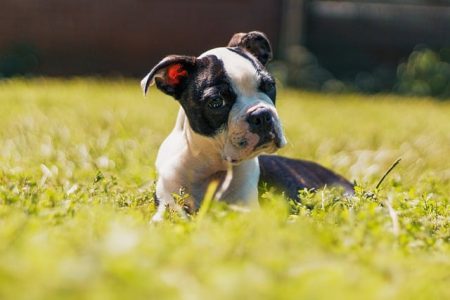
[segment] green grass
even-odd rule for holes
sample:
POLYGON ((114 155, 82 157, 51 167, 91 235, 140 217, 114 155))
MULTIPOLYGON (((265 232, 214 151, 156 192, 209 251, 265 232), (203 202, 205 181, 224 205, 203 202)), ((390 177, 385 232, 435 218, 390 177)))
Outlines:
POLYGON ((147 99, 143 98, 137 81, 104 81, 80 79, 67 81, 42 79, 29 81, 14 80, 0 83, 0 299, 450 299, 450 104, 424 99, 399 98, 390 96, 326 95, 285 90, 279 91, 278 106, 290 144, 280 152, 284 155, 315 160, 338 171, 358 184, 356 197, 344 198, 334 191, 327 190, 314 194, 302 191, 303 204, 287 203, 281 196, 269 191, 262 195, 263 209, 248 213, 238 213, 216 202, 202 220, 181 221, 172 213, 165 223, 155 226, 148 223, 154 210, 152 194, 156 175, 153 165, 158 147, 173 125, 178 107, 175 101, 152 89, 147 99), (377 191, 374 187, 386 170, 400 156, 402 160, 377 191))

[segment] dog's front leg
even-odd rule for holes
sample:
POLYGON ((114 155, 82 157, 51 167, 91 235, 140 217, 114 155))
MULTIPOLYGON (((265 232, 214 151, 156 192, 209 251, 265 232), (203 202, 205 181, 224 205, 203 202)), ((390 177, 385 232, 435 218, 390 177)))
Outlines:
POLYGON ((157 182, 156 187, 156 196, 158 204, 156 211, 151 220, 152 223, 158 223, 164 220, 164 215, 168 207, 172 209, 177 213, 184 219, 188 218, 182 207, 179 206, 175 201, 170 191, 165 188, 164 180, 160 177, 157 182))
POLYGON ((255 158, 244 162, 239 165, 234 167, 231 182, 227 190, 222 197, 224 201, 230 204, 235 205, 241 206, 249 208, 254 208, 259 206, 258 197, 259 167, 258 160, 255 158))

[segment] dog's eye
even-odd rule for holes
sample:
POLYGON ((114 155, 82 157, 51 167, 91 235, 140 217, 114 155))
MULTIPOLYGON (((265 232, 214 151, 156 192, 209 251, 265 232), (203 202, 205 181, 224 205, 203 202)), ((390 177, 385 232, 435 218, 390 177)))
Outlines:
POLYGON ((260 85, 260 90, 264 92, 269 94, 273 93, 276 87, 275 84, 275 82, 271 81, 262 81, 260 85))
POLYGON ((259 88, 260 91, 266 94, 270 97, 274 104, 275 104, 276 92, 276 85, 274 81, 270 80, 265 80, 261 81, 259 88))
POLYGON ((226 105, 225 100, 221 97, 216 97, 218 98, 214 98, 210 100, 209 100, 208 104, 207 104, 210 109, 218 109, 224 107, 226 105))

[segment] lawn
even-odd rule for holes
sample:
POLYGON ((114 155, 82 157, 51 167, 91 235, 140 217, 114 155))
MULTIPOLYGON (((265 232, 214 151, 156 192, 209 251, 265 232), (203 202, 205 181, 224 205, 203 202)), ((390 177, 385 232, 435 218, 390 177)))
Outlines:
POLYGON ((450 104, 429 99, 414 99, 383 95, 376 96, 319 94, 280 89, 277 103, 289 143, 279 154, 317 161, 339 172, 358 184, 355 197, 344 198, 335 190, 326 190, 313 194, 302 190, 302 204, 290 203, 269 188, 261 197, 262 209, 248 213, 238 212, 215 202, 204 217, 185 221, 170 213, 163 224, 153 225, 148 223, 155 209, 153 198, 155 173, 154 162, 158 147, 173 125, 178 107, 176 102, 154 89, 144 99, 137 80, 104 81, 92 79, 54 80, 35 79, 0 81, 0 299, 400 299, 450 299, 450 104), (403 159, 376 190, 376 184, 397 158, 403 159))

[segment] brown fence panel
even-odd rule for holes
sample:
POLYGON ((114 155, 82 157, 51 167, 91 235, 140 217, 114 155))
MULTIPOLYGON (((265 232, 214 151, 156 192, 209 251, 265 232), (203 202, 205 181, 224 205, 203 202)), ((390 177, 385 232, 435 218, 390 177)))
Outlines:
POLYGON ((166 54, 173 53, 197 55, 208 48, 224 45, 234 32, 257 30, 265 31, 276 45, 278 40, 281 6, 278 0, 242 0, 220 1, 196 0, 109 0, 102 1, 82 0, 72 1, 50 0, 2 0, 0 11, 0 52, 4 58, 13 55, 14 51, 31 52, 36 62, 33 73, 56 75, 92 74, 109 74, 142 75, 152 65, 166 54))

